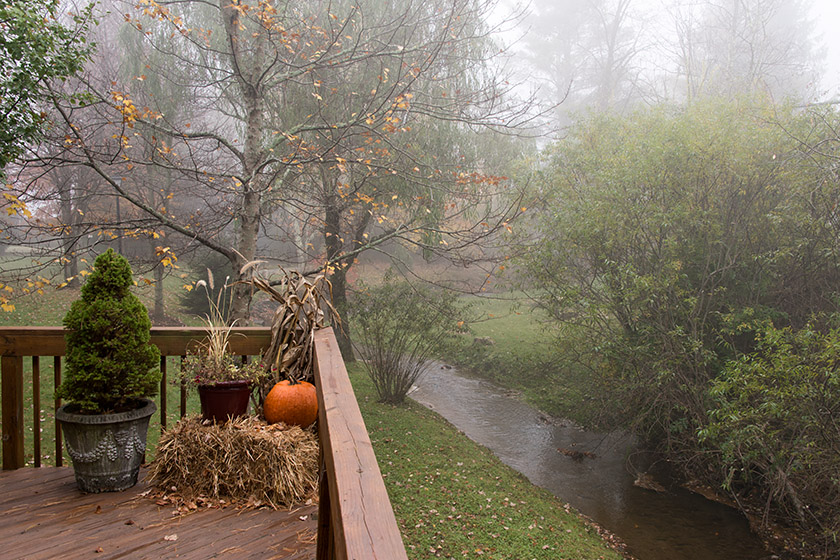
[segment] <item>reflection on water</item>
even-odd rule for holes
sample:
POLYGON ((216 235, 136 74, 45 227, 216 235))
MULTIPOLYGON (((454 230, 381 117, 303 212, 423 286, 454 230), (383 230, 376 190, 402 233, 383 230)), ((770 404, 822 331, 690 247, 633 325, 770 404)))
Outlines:
POLYGON ((645 469, 644 459, 635 453, 632 439, 622 434, 607 435, 584 431, 571 424, 552 421, 489 382, 460 375, 454 370, 433 366, 421 379, 411 397, 436 411, 472 439, 492 450, 500 459, 526 476, 535 484, 550 491, 623 539, 634 556, 641 560, 753 560, 769 558, 760 541, 751 533, 744 517, 732 509, 707 500, 678 487, 669 487, 661 493, 633 486, 637 473, 631 471, 645 469), (576 453, 591 452, 596 456, 575 460, 567 455, 576 453))

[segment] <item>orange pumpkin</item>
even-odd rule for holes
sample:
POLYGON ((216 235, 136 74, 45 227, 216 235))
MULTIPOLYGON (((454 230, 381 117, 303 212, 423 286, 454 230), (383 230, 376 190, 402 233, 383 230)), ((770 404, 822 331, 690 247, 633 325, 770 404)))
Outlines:
POLYGON ((293 384, 288 380, 284 380, 274 385, 266 397, 263 406, 263 411, 266 421, 271 424, 279 422, 306 427, 313 423, 317 418, 318 406, 315 386, 305 381, 293 384))

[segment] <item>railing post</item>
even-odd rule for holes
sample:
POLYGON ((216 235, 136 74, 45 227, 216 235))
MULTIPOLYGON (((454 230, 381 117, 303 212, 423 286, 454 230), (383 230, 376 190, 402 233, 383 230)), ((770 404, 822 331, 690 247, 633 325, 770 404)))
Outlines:
POLYGON ((41 412, 40 391, 40 358, 37 356, 32 356, 32 400, 33 404, 32 408, 33 414, 33 443, 34 467, 41 467, 41 435, 40 416, 41 412))
POLYGON ((167 426, 167 413, 168 415, 167 406, 167 356, 161 354, 160 361, 160 370, 161 374, 160 385, 160 404, 159 408, 160 422, 160 429, 162 435, 165 431, 167 426))
MULTIPOLYGON (((55 432, 55 463, 57 467, 63 466, 63 453, 62 430, 59 420, 57 418, 54 420, 55 432)), ((61 383, 61 356, 54 356, 54 386, 57 390, 61 383)), ((56 397, 54 398, 54 410, 58 410, 61 405, 61 399, 56 397)))
POLYGON ((3 356, 0 365, 2 380, 2 424, 3 470, 13 470, 24 466, 24 430, 23 407, 23 358, 19 356, 3 356))
POLYGON ((335 541, 332 529, 332 514, 330 500, 329 482, 324 455, 324 448, 323 443, 321 441, 319 457, 319 495, 318 522, 316 546, 316 560, 335 560, 335 541))

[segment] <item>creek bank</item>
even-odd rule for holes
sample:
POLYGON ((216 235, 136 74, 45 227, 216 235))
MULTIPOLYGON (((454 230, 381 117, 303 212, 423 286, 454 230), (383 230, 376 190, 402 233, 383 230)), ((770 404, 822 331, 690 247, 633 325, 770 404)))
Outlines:
POLYGON ((622 556, 600 538, 596 526, 587 524, 560 500, 544 489, 535 486, 525 477, 504 464, 487 448, 476 444, 440 415, 415 402, 393 405, 379 403, 371 381, 357 364, 348 369, 382 474, 410 556, 416 558, 434 556, 445 558, 478 557, 554 560, 560 558, 621 560, 622 556))
MULTIPOLYGON (((668 488, 679 487, 706 500, 723 505, 745 518, 755 539, 760 540, 768 553, 767 558, 775 560, 832 560, 829 556, 814 549, 807 543, 818 542, 816 536, 807 534, 803 531, 771 522, 764 524, 763 501, 749 496, 739 496, 737 500, 720 493, 711 487, 697 480, 687 480, 677 475, 672 468, 660 469, 653 481, 657 485, 657 478, 668 479, 668 488)), ((468 366, 457 366, 457 376, 490 384, 499 393, 509 398, 515 399, 531 407, 537 406, 533 401, 534 391, 532 386, 528 391, 498 384, 499 376, 493 372, 481 373, 468 366)), ((579 429, 584 429, 572 421, 554 416, 549 412, 537 411, 537 421, 545 425, 575 426, 579 429)), ((574 460, 589 460, 586 450, 559 448, 559 452, 574 460)), ((668 465, 667 459, 650 456, 645 460, 652 465, 668 465)), ((637 477, 633 484, 640 488, 646 487, 644 476, 639 484, 639 475, 646 475, 637 468, 633 471, 637 477)), ((431 369, 441 368, 445 371, 452 370, 453 366, 439 362, 431 365, 431 369)))
POLYGON ((548 490, 626 542, 630 553, 644 560, 717 560, 721 558, 738 558, 742 560, 765 560, 772 558, 759 538, 751 532, 748 522, 740 513, 682 488, 676 482, 655 476, 667 491, 656 492, 639 488, 633 484, 640 473, 655 471, 656 464, 652 457, 639 451, 633 438, 621 433, 600 434, 584 430, 571 422, 555 421, 524 403, 512 394, 483 379, 462 375, 454 369, 444 369, 436 363, 427 372, 410 397, 438 412, 473 440, 492 450, 501 460, 522 473, 535 484, 548 490), (597 456, 576 461, 563 454, 559 449, 589 452, 597 456), (628 457, 635 468, 632 473, 627 471, 628 457))
POLYGON ((814 539, 802 531, 780 525, 772 522, 764 523, 761 500, 740 497, 736 500, 721 494, 708 485, 696 480, 691 480, 681 484, 684 488, 707 499, 724 505, 742 513, 747 519, 754 534, 761 538, 767 550, 773 554, 772 558, 779 560, 832 560, 829 556, 813 550, 806 544, 814 539))

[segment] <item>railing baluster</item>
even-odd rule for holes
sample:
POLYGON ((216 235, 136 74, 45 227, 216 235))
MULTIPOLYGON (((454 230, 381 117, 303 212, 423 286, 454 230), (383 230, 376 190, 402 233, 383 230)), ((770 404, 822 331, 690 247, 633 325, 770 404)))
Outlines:
POLYGON ((2 429, 3 451, 3 470, 10 470, 25 467, 24 450, 23 377, 23 356, 3 356, 0 362, 0 375, 2 379, 2 429))
MULTIPOLYGON (((187 383, 185 378, 181 374, 180 379, 180 418, 185 418, 187 411, 187 383)), ((183 374, 184 363, 187 357, 183 355, 180 358, 180 373, 183 374)))
POLYGON ((165 432, 167 421, 167 356, 163 355, 160 358, 161 381, 160 379, 160 415, 161 433, 165 432))
MULTIPOLYGON (((59 421, 55 418, 55 463, 57 467, 63 466, 63 450, 62 433, 59 421)), ((61 383, 61 356, 54 356, 54 388, 57 390, 61 383)), ((58 410, 61 405, 61 399, 55 397, 54 402, 54 410, 58 410)))
POLYGON ((32 379, 33 401, 33 444, 34 466, 41 467, 41 440, 40 417, 41 412, 40 391, 40 361, 38 356, 32 356, 32 379))

